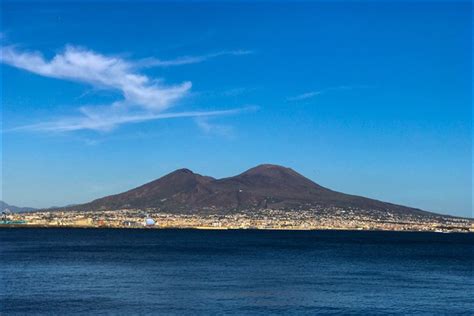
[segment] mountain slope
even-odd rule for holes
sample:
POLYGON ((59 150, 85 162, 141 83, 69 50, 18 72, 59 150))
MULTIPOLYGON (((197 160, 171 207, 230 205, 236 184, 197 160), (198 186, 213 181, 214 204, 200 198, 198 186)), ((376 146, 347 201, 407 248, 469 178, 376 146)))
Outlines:
POLYGON ((139 208, 154 207, 162 205, 169 205, 170 207, 178 204, 187 205, 192 205, 199 195, 209 193, 206 186, 210 182, 215 179, 199 175, 187 169, 179 169, 161 178, 136 188, 120 194, 108 196, 83 205, 74 206, 73 209, 82 209, 86 208, 93 209, 139 208))
POLYGON ((35 210, 35 208, 29 207, 20 207, 12 205, 10 205, 3 201, 0 201, 0 209, 3 213, 3 211, 8 210, 14 213, 28 212, 31 211, 35 210))
POLYGON ((317 184, 291 169, 275 165, 264 164, 248 170, 236 176, 222 179, 216 179, 197 174, 187 169, 179 169, 161 178, 126 192, 101 198, 85 204, 73 206, 67 209, 82 210, 105 210, 131 208, 158 208, 167 212, 182 213, 210 212, 219 213, 225 213, 245 209, 258 209, 267 208, 300 210, 320 207, 327 208, 332 207, 347 208, 402 214, 410 214, 423 216, 434 214, 420 210, 358 196, 350 195, 330 190, 317 184))

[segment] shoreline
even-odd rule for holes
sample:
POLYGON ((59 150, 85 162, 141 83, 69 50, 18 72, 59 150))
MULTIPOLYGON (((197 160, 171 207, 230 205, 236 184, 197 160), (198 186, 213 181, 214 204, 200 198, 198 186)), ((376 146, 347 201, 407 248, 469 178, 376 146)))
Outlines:
POLYGON ((132 227, 122 227, 100 226, 63 226, 41 225, 35 225, 1 224, 0 229, 68 229, 97 230, 101 229, 108 230, 185 230, 208 231, 291 231, 295 232, 306 231, 318 231, 351 232, 375 232, 422 233, 451 234, 474 234, 474 231, 446 231, 424 230, 396 230, 376 229, 330 228, 318 228, 314 229, 302 228, 301 229, 295 228, 232 228, 206 227, 132 227))

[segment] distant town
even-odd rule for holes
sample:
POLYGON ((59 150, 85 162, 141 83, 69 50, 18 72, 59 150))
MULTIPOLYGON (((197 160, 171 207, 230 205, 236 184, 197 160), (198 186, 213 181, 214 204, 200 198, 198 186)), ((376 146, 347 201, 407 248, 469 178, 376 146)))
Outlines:
POLYGON ((402 231, 455 232, 474 232, 474 219, 463 218, 439 215, 430 217, 407 214, 402 216, 388 212, 375 215, 373 210, 345 209, 334 207, 327 208, 315 208, 307 210, 290 210, 260 209, 244 210, 236 212, 213 214, 208 211, 182 214, 164 212, 158 209, 132 209, 89 211, 78 211, 44 210, 21 213, 14 213, 4 212, 0 226, 17 227, 60 227, 105 228, 137 228, 160 229, 174 228, 181 229, 258 229, 281 230, 369 230, 402 231))

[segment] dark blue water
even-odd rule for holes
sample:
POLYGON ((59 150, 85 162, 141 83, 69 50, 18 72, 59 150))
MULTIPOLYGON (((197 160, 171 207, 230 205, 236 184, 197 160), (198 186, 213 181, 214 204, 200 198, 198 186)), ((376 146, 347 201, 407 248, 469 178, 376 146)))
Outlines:
POLYGON ((174 230, 44 229, 0 229, 0 313, 5 314, 19 313, 60 314, 223 314, 347 314, 474 315, 474 279, 473 274, 474 234, 458 234, 368 232, 208 231, 174 230))

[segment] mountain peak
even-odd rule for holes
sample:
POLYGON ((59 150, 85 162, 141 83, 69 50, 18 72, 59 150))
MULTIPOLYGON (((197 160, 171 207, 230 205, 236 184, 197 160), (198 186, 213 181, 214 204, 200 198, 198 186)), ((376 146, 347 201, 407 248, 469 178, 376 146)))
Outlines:
POLYGON ((15 213, 16 212, 27 212, 35 210, 35 208, 29 207, 21 207, 7 204, 6 202, 0 200, 0 209, 2 212, 6 210, 8 210, 15 213))
POLYGON ((152 183, 162 182, 165 181, 167 185, 176 186, 180 183, 188 183, 189 181, 194 182, 205 182, 209 181, 214 178, 205 176, 195 173, 189 169, 185 168, 181 168, 174 171, 166 175, 161 178, 154 181, 152 183))
POLYGON ((261 164, 257 166, 250 169, 249 169, 241 174, 242 175, 272 175, 274 176, 280 174, 287 174, 298 175, 295 171, 289 168, 278 165, 272 164, 261 164))
POLYGON ((177 180, 180 179, 186 181, 186 179, 192 179, 196 180, 200 182, 206 182, 212 180, 214 180, 214 178, 208 176, 204 176, 200 174, 196 173, 189 169, 185 168, 181 168, 174 171, 155 181, 159 181, 161 179, 173 179, 177 180))
POLYGON ((188 174, 193 174, 195 173, 191 170, 186 168, 180 168, 182 169, 178 169, 171 173, 177 173, 177 174, 181 173, 188 174))
POLYGON ((280 165, 272 164, 261 164, 250 169, 290 169, 288 168, 280 165))

